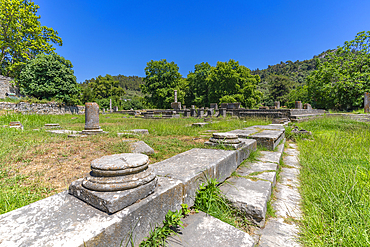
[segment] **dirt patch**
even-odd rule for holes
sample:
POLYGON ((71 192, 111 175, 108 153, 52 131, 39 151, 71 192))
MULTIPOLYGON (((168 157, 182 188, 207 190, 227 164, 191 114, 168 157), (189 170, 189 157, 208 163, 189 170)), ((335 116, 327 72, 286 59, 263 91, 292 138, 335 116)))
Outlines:
POLYGON ((82 140, 70 139, 53 143, 46 143, 38 146, 31 150, 27 151, 25 156, 26 158, 23 162, 19 162, 14 165, 18 168, 19 173, 28 176, 27 185, 41 182, 54 188, 55 188, 55 192, 60 192, 68 188, 69 184, 76 179, 84 177, 86 173, 90 172, 90 164, 92 160, 99 158, 103 156, 112 154, 112 151, 109 151, 111 146, 122 141, 118 139, 113 139, 105 138, 98 141, 94 140, 82 140))

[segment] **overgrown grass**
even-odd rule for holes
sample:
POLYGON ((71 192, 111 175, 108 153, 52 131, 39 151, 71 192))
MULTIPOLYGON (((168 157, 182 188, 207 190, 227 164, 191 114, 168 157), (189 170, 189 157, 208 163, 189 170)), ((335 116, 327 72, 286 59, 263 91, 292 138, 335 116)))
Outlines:
POLYGON ((217 180, 212 178, 207 178, 207 182, 203 183, 197 191, 194 206, 195 209, 202 211, 208 214, 244 231, 249 232, 250 223, 246 217, 237 209, 233 207, 231 203, 228 201, 219 188, 217 180))
POLYGON ((298 125, 305 129, 313 132, 314 140, 297 139, 300 152, 300 160, 302 165, 301 174, 301 192, 303 199, 303 209, 304 215, 302 220, 301 241, 306 246, 370 246, 370 139, 369 124, 357 122, 348 119, 338 118, 324 118, 313 121, 305 122, 298 125))
POLYGON ((152 164, 193 148, 205 148, 204 143, 212 134, 206 130, 214 130, 222 132, 259 124, 268 124, 265 119, 255 119, 244 121, 226 118, 214 119, 213 122, 202 128, 191 127, 191 123, 203 121, 199 119, 189 118, 153 120, 149 119, 132 118, 118 114, 112 114, 100 115, 100 126, 110 134, 91 136, 81 139, 71 139, 66 136, 48 133, 42 127, 47 123, 59 123, 63 129, 76 130, 83 130, 85 122, 84 115, 31 115, 15 114, 9 111, 3 111, 0 115, 0 185, 2 189, 0 193, 0 214, 5 213, 56 193, 67 188, 70 183, 80 177, 90 170, 90 161, 101 156, 130 151, 125 137, 118 137, 117 133, 132 129, 148 129, 151 135, 135 136, 128 138, 136 141, 143 140, 157 152, 149 157, 152 164), (13 121, 20 121, 24 127, 24 131, 1 127, 13 121), (75 172, 73 176, 70 171, 75 172))

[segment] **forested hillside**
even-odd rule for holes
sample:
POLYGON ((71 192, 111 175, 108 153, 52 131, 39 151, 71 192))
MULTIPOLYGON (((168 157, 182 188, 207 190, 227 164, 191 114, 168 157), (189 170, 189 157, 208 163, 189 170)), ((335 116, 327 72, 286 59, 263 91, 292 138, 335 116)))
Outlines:
POLYGON ((294 62, 291 61, 281 62, 275 65, 269 65, 267 69, 258 69, 251 71, 251 74, 259 75, 261 79, 261 83, 258 85, 258 89, 263 93, 262 103, 266 105, 273 105, 275 101, 280 101, 282 105, 286 105, 289 107, 293 107, 295 99, 308 102, 307 96, 306 79, 311 72, 317 69, 317 60, 325 61, 325 56, 333 50, 328 50, 318 55, 314 56, 312 59, 300 61, 298 60, 294 62))

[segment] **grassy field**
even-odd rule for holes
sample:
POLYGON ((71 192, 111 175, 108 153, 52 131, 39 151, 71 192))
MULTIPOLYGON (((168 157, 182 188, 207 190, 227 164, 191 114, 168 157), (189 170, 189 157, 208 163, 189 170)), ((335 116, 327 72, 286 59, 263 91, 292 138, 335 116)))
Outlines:
POLYGON ((301 239, 304 246, 370 246, 370 124, 357 122, 339 118, 324 118, 299 124, 303 128, 313 132, 313 140, 297 140, 299 145, 302 168, 301 173, 301 192, 303 199, 303 210, 304 214, 301 229, 301 239))
POLYGON ((129 151, 128 145, 124 140, 131 139, 144 141, 155 150, 155 154, 150 155, 150 162, 154 163, 170 157, 193 148, 204 148, 204 141, 210 138, 212 131, 226 131, 261 124, 269 124, 263 119, 250 119, 245 121, 234 119, 216 119, 206 127, 200 128, 191 127, 192 123, 202 121, 194 118, 182 119, 170 119, 156 120, 133 118, 117 114, 100 115, 100 124, 103 130, 110 133, 82 138, 69 138, 65 135, 52 134, 45 131, 43 127, 45 123, 59 123, 63 129, 80 130, 84 128, 84 115, 31 115, 13 114, 3 111, 0 115, 0 182, 1 189, 0 194, 0 214, 2 214, 67 189, 70 183, 90 171, 90 162, 94 159, 107 155, 129 151), (134 138, 118 137, 117 133, 130 129, 149 129, 150 135, 144 136, 138 136, 134 138), (23 131, 15 129, 3 128, 1 126, 7 125, 12 121, 19 121, 25 126, 23 131))

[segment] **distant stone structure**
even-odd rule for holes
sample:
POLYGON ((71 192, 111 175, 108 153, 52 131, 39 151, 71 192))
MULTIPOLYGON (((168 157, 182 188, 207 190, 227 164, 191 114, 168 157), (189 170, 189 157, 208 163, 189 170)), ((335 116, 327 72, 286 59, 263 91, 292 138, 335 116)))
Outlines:
POLYGON ((364 97, 364 111, 365 113, 369 113, 370 111, 370 93, 365 92, 364 97))
POLYGON ((295 101, 295 109, 302 109, 302 102, 300 101, 295 101))
POLYGON ((11 94, 19 95, 18 94, 18 89, 14 86, 13 86, 11 82, 13 79, 9 77, 7 77, 0 75, 0 98, 5 98, 11 94))
POLYGON ((279 109, 280 107, 280 101, 275 101, 274 103, 276 108, 274 109, 279 109))
POLYGON ((99 106, 97 103, 93 103, 89 102, 91 103, 85 103, 85 128, 82 132, 82 134, 98 134, 103 132, 99 125, 99 106))
POLYGON ((175 110, 181 110, 181 102, 177 102, 177 90, 174 90, 174 102, 171 103, 171 108, 175 110))

